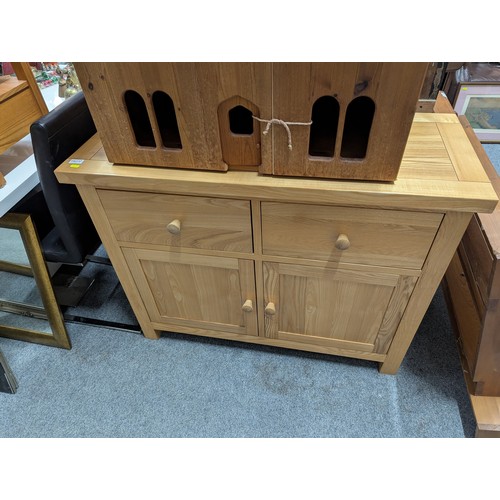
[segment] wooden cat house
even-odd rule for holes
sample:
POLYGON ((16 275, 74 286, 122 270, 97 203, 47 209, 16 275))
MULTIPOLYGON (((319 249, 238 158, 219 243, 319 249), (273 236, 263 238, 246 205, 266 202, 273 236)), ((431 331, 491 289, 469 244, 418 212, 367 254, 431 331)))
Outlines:
POLYGON ((221 171, 232 169, 255 170, 263 174, 329 178, 391 181, 396 179, 428 63, 75 63, 76 70, 109 161, 113 163, 221 171))

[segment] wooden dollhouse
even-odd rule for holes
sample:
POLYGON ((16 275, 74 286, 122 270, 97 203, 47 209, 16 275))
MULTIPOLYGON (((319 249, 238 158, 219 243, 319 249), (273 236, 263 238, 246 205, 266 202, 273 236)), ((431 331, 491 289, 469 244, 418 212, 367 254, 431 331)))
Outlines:
POLYGON ((414 115, 416 105, 428 63, 74 63, 109 162, 124 164, 220 171, 235 170, 252 170, 272 175, 392 181, 396 179, 414 115))

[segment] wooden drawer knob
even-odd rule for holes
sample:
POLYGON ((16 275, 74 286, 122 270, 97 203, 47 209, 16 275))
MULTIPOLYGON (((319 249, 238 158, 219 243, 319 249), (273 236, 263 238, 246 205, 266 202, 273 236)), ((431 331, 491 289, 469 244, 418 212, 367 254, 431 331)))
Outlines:
POLYGON ((269 316, 271 316, 275 315, 276 311, 276 308, 274 303, 272 302, 270 302, 266 305, 265 310, 265 314, 269 316))
POLYGON ((181 224, 180 220, 176 219, 175 219, 168 224, 167 227, 168 232, 175 235, 180 234, 181 230, 181 224))
POLYGON ((242 310, 245 312, 253 312, 253 304, 252 300, 248 299, 243 303, 242 310))
POLYGON ((349 248, 350 246, 350 242, 347 235, 343 234, 339 234, 339 235, 335 243, 335 247, 339 250, 345 250, 349 248))

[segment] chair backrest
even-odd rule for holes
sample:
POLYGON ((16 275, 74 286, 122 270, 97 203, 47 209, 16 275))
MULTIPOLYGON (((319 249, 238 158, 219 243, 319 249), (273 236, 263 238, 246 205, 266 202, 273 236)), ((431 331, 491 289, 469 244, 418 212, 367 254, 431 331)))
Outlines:
POLYGON ((45 259, 50 262, 81 263, 87 254, 92 253, 100 243, 96 230, 75 186, 59 184, 53 171, 67 159, 95 133, 96 129, 83 94, 81 91, 32 124, 30 129, 35 160, 42 189, 55 226, 53 234, 42 242, 45 259))

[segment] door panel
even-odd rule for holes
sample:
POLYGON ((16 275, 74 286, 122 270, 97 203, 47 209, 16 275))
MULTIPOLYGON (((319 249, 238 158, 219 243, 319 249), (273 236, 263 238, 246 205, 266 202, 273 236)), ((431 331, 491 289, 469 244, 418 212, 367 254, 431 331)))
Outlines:
POLYGON ((176 324, 196 328, 212 329, 248 335, 257 335, 257 326, 255 302, 255 285, 253 261, 241 259, 124 248, 123 251, 152 321, 172 325, 176 324), (247 306, 243 309, 245 302, 247 306))
POLYGON ((385 353, 395 332, 417 278, 386 273, 369 273, 362 270, 328 269, 305 266, 264 262, 264 310, 271 302, 275 308, 275 314, 265 314, 265 336, 279 339, 354 350, 365 352, 385 353))

